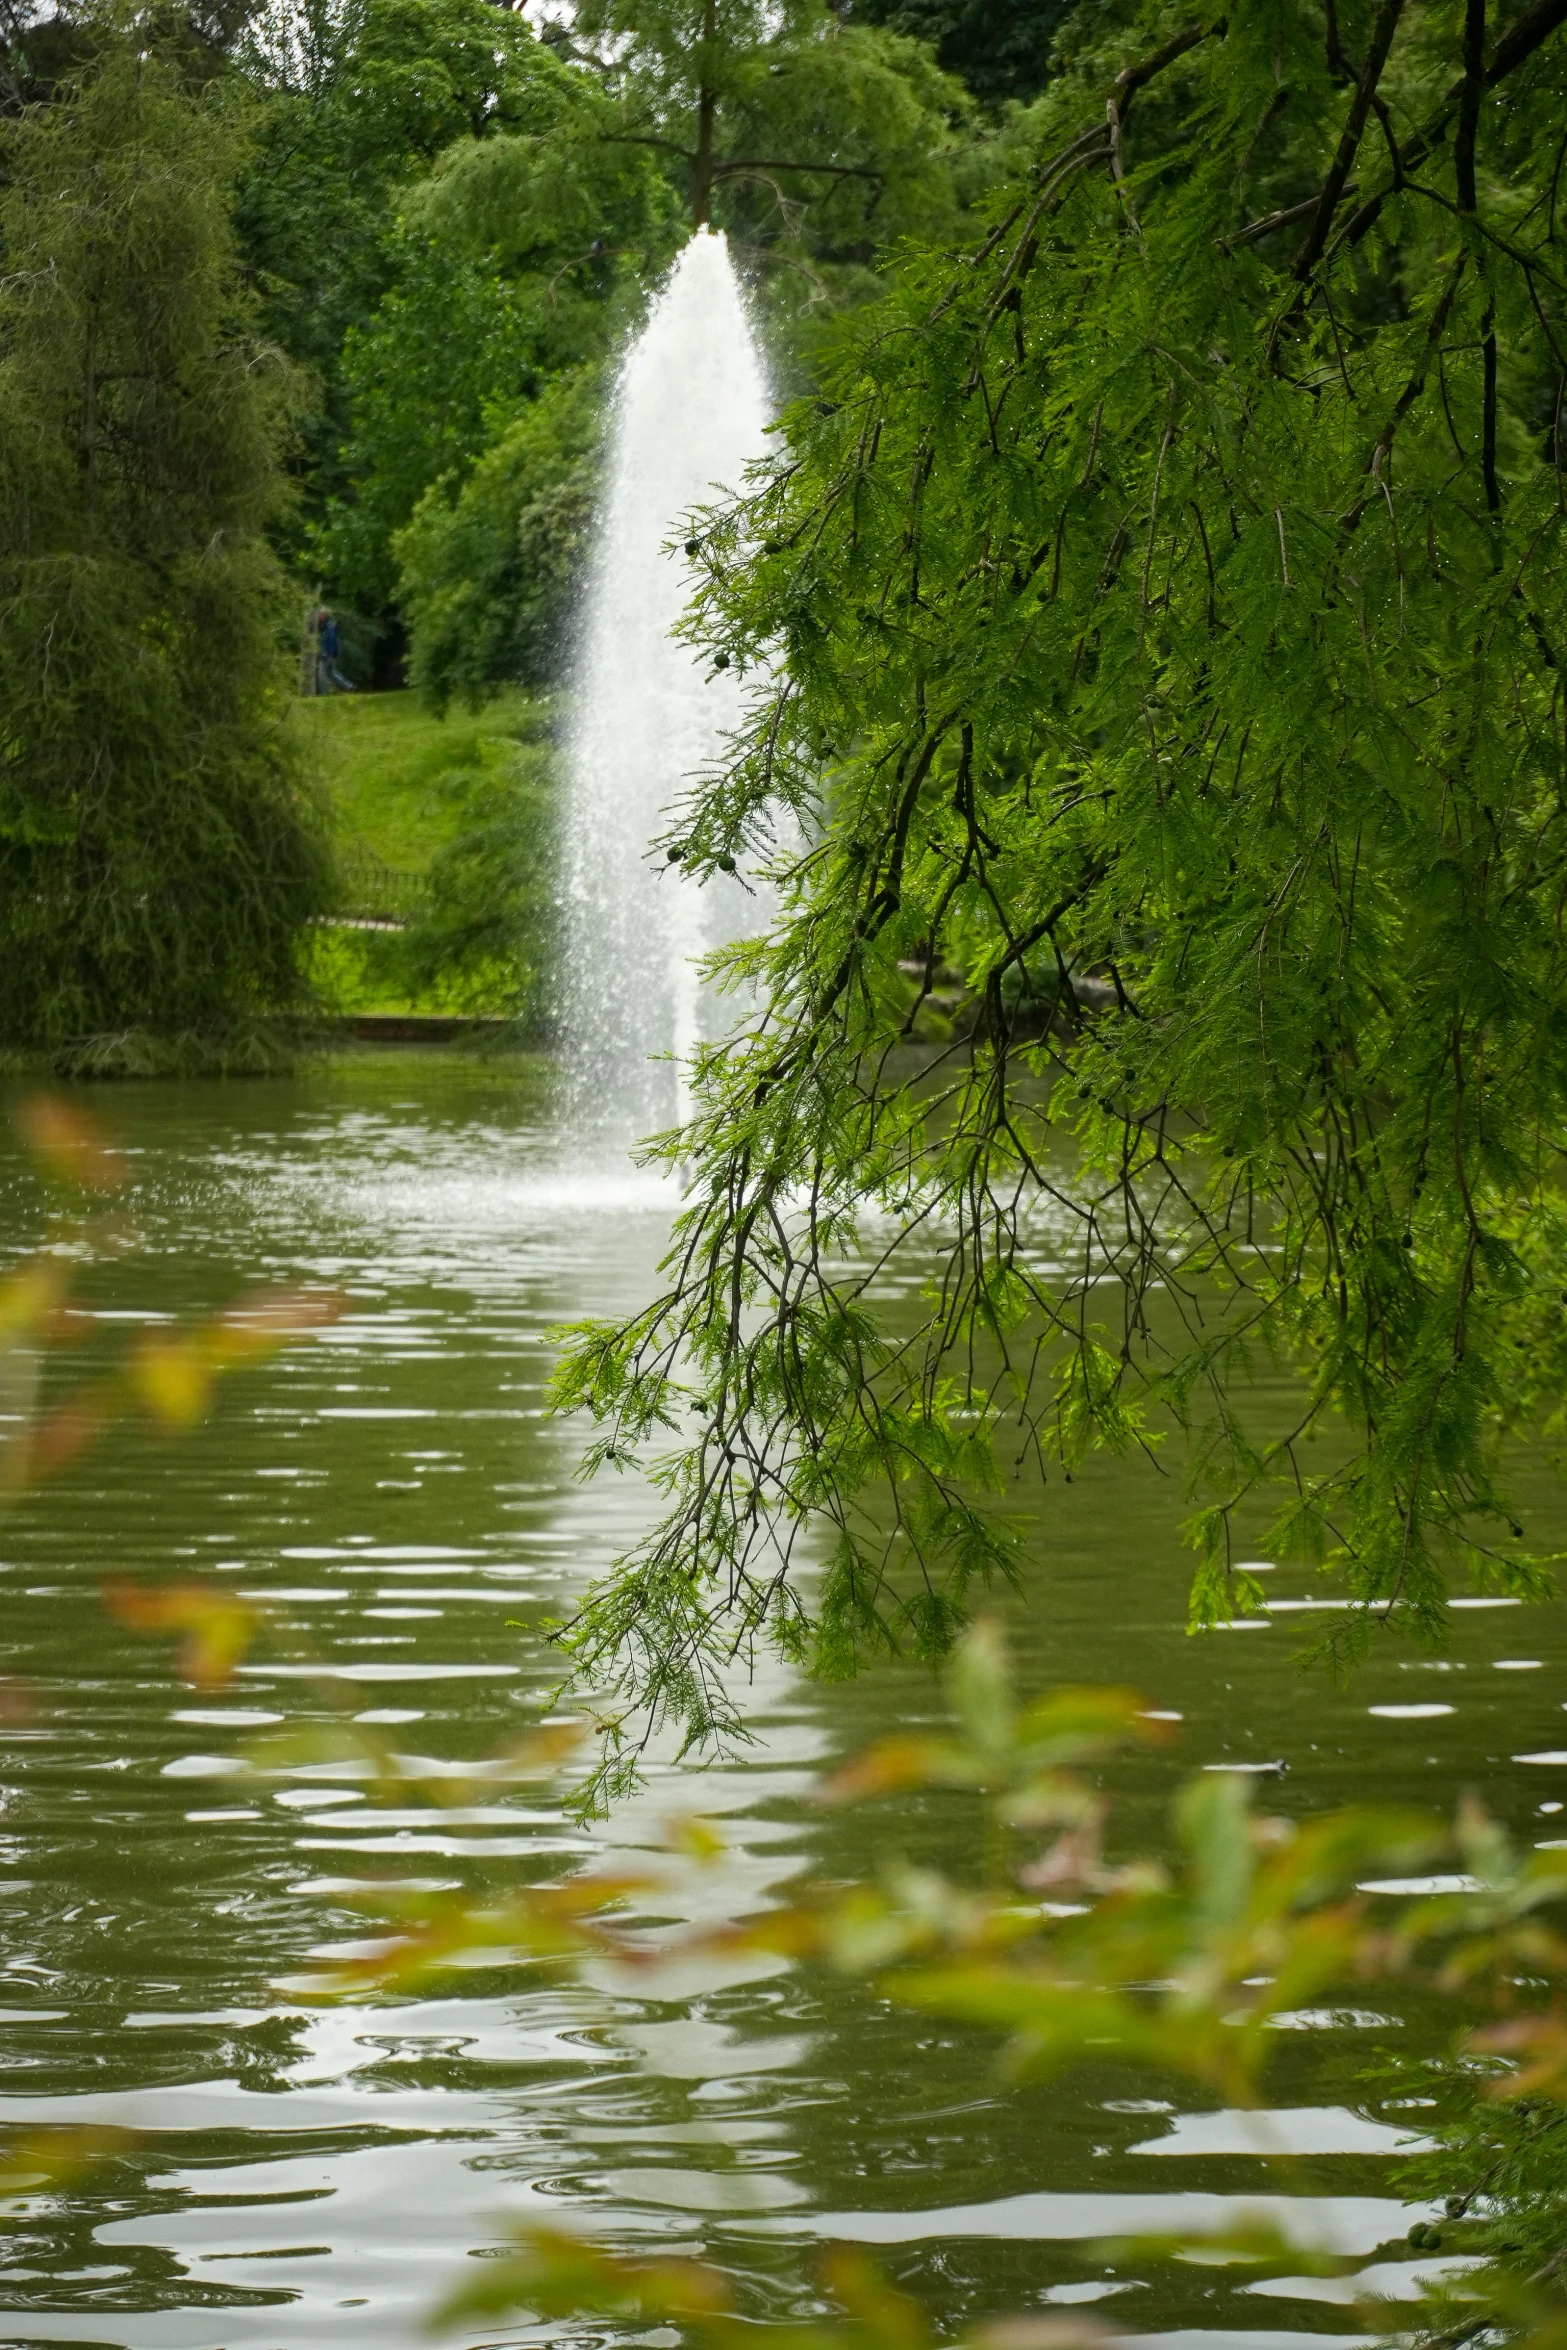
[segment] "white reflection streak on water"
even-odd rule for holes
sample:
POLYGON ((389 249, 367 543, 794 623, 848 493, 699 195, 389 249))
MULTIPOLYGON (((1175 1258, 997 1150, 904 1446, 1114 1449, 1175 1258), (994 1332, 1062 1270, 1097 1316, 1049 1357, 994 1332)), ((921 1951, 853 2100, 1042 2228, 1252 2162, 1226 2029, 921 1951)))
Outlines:
MULTIPOLYGON (((276 2131, 413 2133, 415 2145, 358 2147, 175 2174, 176 2210, 98 2228, 100 2246, 160 2245, 191 2270, 243 2260, 248 2286, 288 2279, 286 2338, 276 2309, 224 2312, 226 2342, 411 2341, 465 2245, 484 2238, 486 2212, 519 2217, 557 2196, 473 2172, 474 2148, 517 2144, 516 2096, 387 2088, 388 2025, 414 2058, 435 2030, 461 2042, 466 2062, 563 2069, 567 2075, 639 2064, 682 2081, 737 2080, 799 2062, 804 2041, 749 2048, 742 2033, 695 2020, 636 2022, 646 1990, 608 1974, 519 2007, 513 1999, 341 2007, 308 2020, 305 2054, 285 2072, 288 2094, 265 2109, 237 2083, 48 2101, 51 2119, 127 2123, 143 2132, 276 2131), (313 2260, 373 2286, 362 2307, 314 2290, 313 2260), (552 2030, 531 2019, 537 2005, 566 2018, 552 2030)), ((312 1226, 311 1274, 395 1297, 434 1280, 510 1309, 490 1324, 468 1312, 457 1323, 463 1347, 492 1346, 503 1359, 556 1319, 631 1303, 650 1274, 676 1197, 671 1184, 640 1174, 545 1163, 513 1172, 516 1135, 489 1136, 491 1164, 477 1167, 472 1133, 445 1141, 363 1120, 357 1138, 370 1165, 336 1177, 318 1162, 243 1170, 246 1190, 264 1189, 273 1233, 292 1207, 312 1226)), ((650 1754, 655 1785, 597 1837, 561 1833, 560 1814, 507 1804, 422 1815, 371 1809, 294 1839, 295 1852, 473 1858, 642 1859, 663 1828, 668 1755, 650 1754), (453 1832, 536 1824, 530 1835, 453 1832)), ((755 1852, 739 1819, 722 1871, 676 1870, 658 1903, 667 1933, 765 1902, 799 1866, 788 1830, 758 1822, 755 1852)), ((293 1614, 323 1602, 336 1625, 347 1578, 479 1566, 497 1588, 450 1595, 460 1602, 537 1597, 536 1560, 498 1564, 362 1541, 354 1548, 291 1545, 289 1555, 332 1564, 344 1581, 289 1592, 293 1614)), ((563 1473, 552 1492, 548 1547, 578 1589, 631 1532, 644 1505, 639 1490, 579 1488, 563 1473)), ((338 1369, 368 1387, 451 1343, 442 1316, 381 1307, 350 1314, 327 1338, 338 1369)), ((711 1818, 804 1790, 824 1743, 815 1726, 793 1720, 740 1771, 703 1774, 700 1809, 711 1818)), ((368 1683, 512 1678, 518 1665, 438 1659, 394 1663, 329 1653, 322 1664, 252 1663, 240 1668, 248 1690, 262 1695, 321 1677, 368 1683)), ((755 1960, 659 1978, 660 2005, 774 1972, 774 1961, 755 1960)), ((720 2208, 772 2208, 799 2191, 749 2170, 715 2189, 720 2208)), ((689 2134, 722 2163, 758 2126, 713 2115, 689 2134)), ((150 2328, 119 2320, 129 2350, 190 2340, 180 2313, 161 2311, 150 2328)), ((316 1404, 317 1419, 450 1417, 389 1404, 316 1404)), ((342 1803, 341 1765, 298 1770, 322 1803, 342 1803)), ((750 1709, 763 1724, 787 1680, 776 1666, 763 1672, 750 1709)), ((217 1776, 233 1759, 192 1752, 165 1768, 174 1775, 217 1776)), ((605 2177, 631 2191, 632 2205, 663 2202, 656 2174, 605 2177)), ((328 1942, 314 1956, 344 1955, 355 1945, 328 1942)), ((30 2329, 52 2339, 54 2326, 30 2313, 30 2329)), ((561 1433, 561 1469, 569 1471, 572 1442, 561 1433)))

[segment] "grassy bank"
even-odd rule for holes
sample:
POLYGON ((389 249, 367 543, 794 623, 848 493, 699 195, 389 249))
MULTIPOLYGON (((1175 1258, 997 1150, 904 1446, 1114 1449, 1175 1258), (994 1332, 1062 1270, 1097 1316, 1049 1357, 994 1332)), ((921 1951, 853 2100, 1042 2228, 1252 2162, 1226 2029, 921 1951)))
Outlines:
POLYGON ((551 766, 548 705, 517 690, 475 712, 436 717, 409 692, 314 699, 301 704, 300 718, 324 795, 350 910, 395 913, 408 923, 402 931, 323 926, 310 942, 310 976, 328 1009, 341 1014, 421 1011, 519 1015, 542 961, 551 766))
POLYGON ((496 700, 478 714, 432 715, 410 691, 310 699, 300 705, 301 722, 317 763, 338 838, 346 849, 367 851, 394 869, 421 872, 463 829, 473 784, 510 761, 519 742, 534 739, 540 720, 540 703, 519 691, 496 700))

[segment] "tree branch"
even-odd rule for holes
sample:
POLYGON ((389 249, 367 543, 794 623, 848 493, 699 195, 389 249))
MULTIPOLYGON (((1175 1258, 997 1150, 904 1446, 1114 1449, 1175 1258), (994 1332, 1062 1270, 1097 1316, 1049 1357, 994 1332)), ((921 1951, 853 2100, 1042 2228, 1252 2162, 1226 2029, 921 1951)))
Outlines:
MULTIPOLYGON (((1452 269, 1429 324, 1427 338, 1419 360, 1389 416, 1366 463, 1365 471, 1371 482, 1382 487, 1384 466, 1391 455, 1398 429, 1424 387, 1432 358, 1438 349, 1455 298, 1468 261, 1468 253, 1461 253, 1452 269)), ((1369 489, 1353 506, 1341 526, 1346 535, 1357 528, 1373 496, 1369 489)))
POLYGON ((1485 78, 1487 87, 1494 87, 1520 64, 1555 30, 1567 19, 1567 0, 1535 0, 1533 4, 1501 38, 1485 78))
MULTIPOLYGON (((1537 0, 1502 37, 1484 77, 1484 87, 1492 90, 1519 66, 1567 19, 1567 0, 1537 0)), ((1398 150, 1402 173, 1410 173, 1442 143, 1465 86, 1455 85, 1437 115, 1398 150)), ((1392 184, 1368 198, 1346 226, 1337 242, 1358 243, 1373 226, 1388 195, 1394 191, 1392 184)))
POLYGON ((1189 26, 1145 58, 1122 70, 1111 87, 1110 98, 1123 125, 1133 95, 1183 55, 1208 38, 1222 38, 1227 31, 1227 20, 1221 16, 1210 25, 1189 26))
POLYGON ((776 171, 821 174, 843 177, 858 177, 883 182, 885 174, 869 166, 853 166, 829 163, 811 163, 788 160, 741 158, 714 162, 714 179, 746 171, 776 171))
POLYGON ((1466 0, 1463 48, 1464 70, 1455 143, 1455 172, 1459 209, 1471 215, 1476 209, 1475 152, 1480 103, 1484 80, 1484 0, 1466 0))
POLYGON ((1403 0, 1383 0, 1373 28, 1366 60, 1339 145, 1318 201, 1316 216, 1292 268, 1297 281, 1306 278, 1323 253, 1337 206, 1343 194, 1378 83, 1384 70, 1403 6, 1403 0))
POLYGON ((1256 241, 1282 228, 1293 225, 1315 213, 1320 203, 1320 195, 1314 195, 1294 205, 1253 221, 1235 233, 1219 241, 1223 250, 1232 251, 1256 241))
POLYGON ((599 134, 601 143, 614 144, 639 144, 670 153, 689 163, 694 160, 694 151, 682 147, 675 142, 651 134, 617 133, 604 132, 599 134))

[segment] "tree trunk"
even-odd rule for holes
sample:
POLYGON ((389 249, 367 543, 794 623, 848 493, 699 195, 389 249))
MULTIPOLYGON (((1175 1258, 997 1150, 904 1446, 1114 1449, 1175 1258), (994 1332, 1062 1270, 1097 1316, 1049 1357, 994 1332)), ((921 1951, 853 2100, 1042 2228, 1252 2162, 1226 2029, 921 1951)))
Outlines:
POLYGON ((96 519, 96 463, 98 432, 98 348, 99 304, 95 293, 88 302, 83 349, 82 399, 78 446, 78 465, 82 489, 83 513, 90 533, 96 519))
POLYGON ((714 169, 714 131, 717 95, 712 83, 712 55, 717 33, 717 0, 706 0, 703 15, 699 72, 697 134, 695 151, 692 160, 692 223, 694 231, 709 225, 714 169))

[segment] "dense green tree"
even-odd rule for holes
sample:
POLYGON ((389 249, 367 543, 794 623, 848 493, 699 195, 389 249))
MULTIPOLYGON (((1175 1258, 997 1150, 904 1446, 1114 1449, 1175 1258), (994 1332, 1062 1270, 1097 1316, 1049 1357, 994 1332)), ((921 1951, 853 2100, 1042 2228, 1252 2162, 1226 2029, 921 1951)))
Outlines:
POLYGON ((592 63, 620 110, 610 135, 667 156, 682 180, 690 225, 724 225, 743 247, 790 260, 797 266, 869 262, 876 251, 913 230, 938 233, 952 215, 951 127, 964 111, 960 88, 939 73, 920 44, 873 28, 843 24, 818 0, 786 0, 782 7, 751 0, 584 0, 574 13, 571 52, 592 63))
POLYGON ((475 705, 504 681, 544 686, 562 673, 566 624, 582 569, 597 483, 602 401, 602 371, 590 366, 559 375, 479 460, 453 500, 440 483, 427 492, 394 545, 400 568, 399 599, 412 639, 411 683, 438 708, 457 696, 475 705))
POLYGON ((127 41, 109 41, 75 90, 0 127, 5 184, 0 213, 0 910, 9 951, 0 980, 0 1040, 103 1062, 137 1058, 136 1033, 202 1041, 201 1050, 232 1057, 250 1050, 258 1019, 298 999, 294 952, 299 926, 320 900, 323 869, 286 722, 278 629, 281 579, 265 534, 284 502, 280 454, 290 433, 296 382, 283 359, 259 340, 239 285, 226 201, 237 163, 236 130, 215 99, 189 95, 172 70, 127 41))
POLYGON ((548 375, 614 331, 596 319, 614 272, 609 265, 579 267, 584 247, 613 230, 615 242, 642 228, 650 161, 628 157, 601 174, 588 230, 559 203, 498 263, 484 239, 453 239, 422 224, 416 194, 425 173, 452 146, 540 136, 601 99, 588 79, 536 39, 524 19, 482 0, 356 0, 344 10, 319 5, 257 24, 244 64, 259 99, 256 156, 238 191, 238 220, 247 260, 263 293, 267 327, 310 370, 318 392, 306 428, 305 494, 293 554, 319 574, 330 596, 375 617, 391 602, 395 581, 389 541, 433 479, 461 472, 548 375))
POLYGON ((104 0, 0 0, 0 111, 13 112, 68 91, 103 47, 133 27, 142 46, 150 46, 193 87, 221 75, 253 12, 253 0, 198 0, 184 6, 144 5, 132 13, 104 0))
MULTIPOLYGON (((543 679, 541 662, 590 487, 601 362, 635 315, 644 281, 675 244, 669 191, 650 159, 640 151, 600 145, 573 126, 557 139, 503 136, 450 151, 450 165, 410 192, 395 234, 403 257, 399 275, 363 328, 349 330, 342 367, 350 425, 339 455, 344 478, 312 536, 310 552, 340 595, 372 612, 395 602, 404 526, 419 519, 411 540, 421 624, 435 624, 430 593, 438 541, 452 556, 475 523, 491 546, 497 526, 518 543, 502 578, 490 564, 489 581, 509 599, 480 630, 500 666, 486 671, 490 684, 543 679), (482 459, 486 481, 509 499, 506 515, 482 519, 470 472, 482 459), (528 422, 532 405, 558 383, 568 388, 536 428, 528 422), (457 508, 456 535, 442 534, 441 517, 457 508), (546 528, 537 545, 525 509, 546 528), (557 424, 574 419, 564 441, 557 424)), ((415 653, 415 667, 432 684, 448 655, 415 653)), ((463 653, 463 691, 471 691, 480 672, 463 653)))
POLYGON ((337 425, 338 367, 348 333, 363 326, 399 271, 395 235, 399 190, 422 175, 451 141, 502 126, 527 129, 548 112, 563 71, 522 19, 483 0, 354 0, 340 8, 309 0, 305 6, 258 18, 241 62, 259 101, 253 155, 239 182, 236 218, 245 256, 264 294, 264 325, 279 343, 315 371, 326 403, 321 429, 337 425))
POLYGON ((919 44, 876 29, 843 25, 817 0, 768 9, 747 0, 588 0, 556 43, 589 77, 600 101, 569 115, 552 135, 491 140, 455 149, 444 158, 432 194, 434 215, 450 224, 487 222, 501 248, 567 203, 578 207, 585 232, 610 156, 655 160, 679 200, 666 232, 666 251, 702 222, 724 227, 748 265, 762 266, 767 290, 792 312, 861 291, 875 255, 908 233, 942 234, 957 218, 964 94, 919 44))
POLYGON ((970 255, 911 260, 879 309, 847 323, 815 397, 793 408, 774 478, 745 509, 706 523, 702 638, 753 679, 756 706, 734 766, 679 813, 669 843, 700 873, 805 828, 773 938, 730 959, 761 988, 762 1012, 700 1066, 693 1122, 661 1147, 690 1181, 665 1291, 628 1325, 584 1334, 562 1390, 606 1421, 599 1457, 634 1459, 671 1424, 696 1431, 663 1462, 669 1514, 596 1597, 574 1634, 582 1666, 706 1731, 726 1716, 711 1660, 761 1632, 831 1672, 879 1641, 940 1649, 977 1578, 1015 1563, 975 1494, 1017 1450, 1063 1461, 1184 1423, 1197 1493, 1195 1618, 1208 1623, 1261 1594, 1229 1561, 1234 1512, 1275 1488, 1269 1547, 1337 1565, 1349 1600, 1329 1644, 1350 1657, 1385 1623, 1439 1639, 1454 1572, 1524 1593, 1542 1589, 1502 1483, 1501 1434, 1559 1396, 1567 1082, 1564 448, 1567 313, 1555 179, 1567 90, 1562 4, 1282 1, 1223 21, 1154 12, 1054 85, 1034 117, 1038 156, 970 255), (933 1256, 931 1303, 917 1330, 894 1333, 850 1244, 868 1209, 879 1215, 873 1259, 933 1256), (1248 1368, 1272 1354, 1303 1368, 1298 1424, 1266 1438, 1248 1402, 1248 1368), (957 980, 973 1024, 942 1045, 931 999, 957 980), (802 1527, 828 1535, 819 1583, 790 1573, 802 1527))
POLYGON ((397 567, 392 542, 433 482, 460 479, 497 426, 504 425, 541 381, 541 341, 558 343, 546 305, 482 260, 456 256, 411 228, 398 236, 397 275, 364 325, 349 328, 340 366, 347 425, 337 456, 340 480, 308 542, 308 556, 335 596, 366 614, 380 614, 396 601, 397 567))

